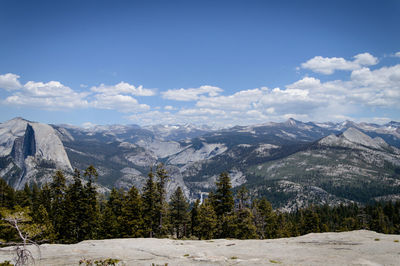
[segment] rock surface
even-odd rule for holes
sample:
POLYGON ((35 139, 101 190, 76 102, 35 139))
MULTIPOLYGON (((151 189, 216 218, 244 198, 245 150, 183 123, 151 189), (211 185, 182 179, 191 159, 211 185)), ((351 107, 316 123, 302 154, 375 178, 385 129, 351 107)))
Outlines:
MULTIPOLYGON (((125 239, 91 240, 71 245, 65 245, 45 244, 40 246, 40 259, 37 247, 31 247, 31 251, 35 256, 37 265, 79 265, 79 259, 101 259, 112 258, 121 260, 120 265, 163 265, 217 265, 348 265, 400 265, 400 235, 386 235, 364 230, 350 232, 310 234, 300 237, 269 240, 228 240, 224 239, 200 241, 192 240, 148 239, 125 239)), ((0 261, 13 259, 13 253, 10 248, 1 248, 0 253, 0 261)))

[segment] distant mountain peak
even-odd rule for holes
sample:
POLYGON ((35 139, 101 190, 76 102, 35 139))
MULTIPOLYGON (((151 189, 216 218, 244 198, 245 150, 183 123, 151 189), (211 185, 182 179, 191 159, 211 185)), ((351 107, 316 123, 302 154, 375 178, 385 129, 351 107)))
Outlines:
POLYGON ((360 145, 369 148, 377 149, 381 149, 389 145, 381 138, 377 138, 373 139, 356 128, 350 127, 342 133, 337 136, 332 134, 320 140, 319 143, 324 145, 335 146, 340 146, 352 148, 356 148, 360 145))
POLYGON ((295 127, 296 126, 300 123, 303 123, 300 121, 296 120, 292 118, 289 118, 288 120, 283 123, 286 125, 295 127))

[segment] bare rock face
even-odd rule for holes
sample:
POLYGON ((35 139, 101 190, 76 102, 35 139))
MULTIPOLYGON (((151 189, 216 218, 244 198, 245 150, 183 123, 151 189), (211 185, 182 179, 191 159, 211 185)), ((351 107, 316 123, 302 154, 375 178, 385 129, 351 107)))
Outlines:
POLYGON ((67 154, 61 141, 53 128, 50 125, 27 121, 21 118, 15 118, 0 125, 0 157, 8 158, 9 164, 0 174, 9 181, 10 185, 17 189, 21 189, 28 182, 41 171, 44 173, 38 175, 46 179, 47 173, 46 169, 60 169, 68 171, 72 171, 72 167, 68 158, 67 154))
MULTIPOLYGON (((350 232, 309 234, 301 237, 276 239, 272 240, 228 240, 224 239, 200 241, 192 240, 154 239, 124 239, 90 240, 71 245, 41 245, 39 249, 33 246, 29 249, 34 254, 36 265, 78 265, 80 260, 103 260, 108 258, 119 259, 119 265, 184 265, 317 265, 399 265, 400 259, 400 235, 386 235, 364 230, 350 232)), ((12 260, 14 254, 11 247, 0 249, 0 262, 6 260, 12 260)))

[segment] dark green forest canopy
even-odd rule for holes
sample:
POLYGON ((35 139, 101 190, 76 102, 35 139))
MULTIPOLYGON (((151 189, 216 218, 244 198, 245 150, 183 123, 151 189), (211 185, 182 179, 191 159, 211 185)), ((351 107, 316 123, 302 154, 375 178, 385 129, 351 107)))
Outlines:
MULTIPOLYGON (((97 193, 93 183, 97 176, 97 171, 93 166, 89 166, 82 175, 77 169, 74 174, 73 182, 67 184, 64 174, 60 171, 56 172, 51 183, 43 185, 41 189, 34 183, 30 188, 27 184, 23 190, 15 190, 0 178, 0 198, 1 218, 16 212, 22 212, 29 218, 24 222, 42 229, 40 233, 32 237, 36 242, 61 243, 74 243, 89 239, 97 239, 139 237, 166 237, 202 239, 220 238, 261 239, 297 236, 313 232, 330 232, 367 229, 383 233, 400 234, 400 202, 378 202, 363 206, 355 204, 332 206, 325 205, 319 206, 314 205, 291 213, 284 213, 273 209, 271 203, 265 198, 251 198, 245 186, 234 192, 227 173, 222 173, 216 183, 216 190, 211 192, 208 198, 202 202, 198 200, 190 205, 180 186, 173 193, 168 203, 166 196, 166 182, 170 176, 160 164, 154 172, 150 170, 145 186, 141 192, 134 186, 128 191, 112 189, 108 197, 97 193)), ((3 244, 10 242, 18 242, 17 232, 2 218, 0 224, 0 238, 3 244)))

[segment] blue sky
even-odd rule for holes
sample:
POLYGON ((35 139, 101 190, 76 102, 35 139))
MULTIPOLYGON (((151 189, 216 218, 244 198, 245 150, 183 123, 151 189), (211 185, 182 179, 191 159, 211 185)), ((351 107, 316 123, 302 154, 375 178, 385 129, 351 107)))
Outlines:
POLYGON ((222 126, 241 125, 285 120, 290 117, 305 121, 341 121, 346 119, 380 123, 400 119, 400 1, 124 1, 36 1, 0 0, 0 122, 18 116, 45 123, 94 124, 133 123, 141 125, 163 123, 190 123, 222 126))

